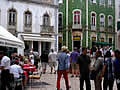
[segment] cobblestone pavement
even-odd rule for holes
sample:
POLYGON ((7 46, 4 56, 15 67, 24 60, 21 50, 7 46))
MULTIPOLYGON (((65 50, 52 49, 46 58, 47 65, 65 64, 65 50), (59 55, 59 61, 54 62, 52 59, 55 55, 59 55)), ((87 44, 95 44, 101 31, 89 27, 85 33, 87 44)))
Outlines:
MULTIPOLYGON (((56 74, 48 74, 50 73, 50 69, 48 69, 46 74, 42 74, 41 79, 39 80, 33 80, 32 82, 33 84, 28 86, 27 89, 28 90, 56 90, 56 74)), ((70 90, 79 90, 79 78, 77 77, 71 78, 70 76, 72 75, 69 74, 69 80, 71 88, 70 90)), ((65 90, 65 85, 64 78, 61 78, 61 89, 64 90, 65 90)), ((92 90, 94 90, 94 83, 95 82, 91 81, 92 90)), ((116 89, 116 85, 114 82, 114 89, 112 90, 118 90, 116 89)))

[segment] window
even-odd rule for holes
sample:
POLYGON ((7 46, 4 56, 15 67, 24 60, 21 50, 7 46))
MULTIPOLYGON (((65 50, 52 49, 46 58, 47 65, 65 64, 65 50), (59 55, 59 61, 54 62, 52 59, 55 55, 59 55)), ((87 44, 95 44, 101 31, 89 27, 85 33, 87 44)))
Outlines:
POLYGON ((62 21, 62 17, 63 19, 62 13, 59 13, 58 20, 58 24, 59 28, 62 28, 62 23, 63 25, 62 21))
POLYGON ((32 23, 32 13, 30 11, 26 11, 25 14, 25 27, 31 27, 32 23))
POLYGON ((59 2, 57 3, 62 4, 63 2, 63 0, 59 0, 59 2))
POLYGON ((100 27, 104 27, 105 25, 105 16, 104 15, 100 15, 100 27))
POLYGON ((91 26, 96 26, 96 15, 97 14, 93 13, 91 15, 91 26))
POLYGON ((112 38, 109 38, 109 43, 113 44, 112 43, 112 38))
POLYGON ((50 18, 48 14, 46 14, 48 13, 44 14, 43 19, 43 25, 48 26, 50 25, 50 18))
POLYGON ((1 9, 0 11, 0 26, 1 24, 1 9))
POLYGON ((105 3, 105 1, 103 0, 99 0, 100 2, 99 1, 100 5, 104 5, 105 3))
POLYGON ((92 3, 96 3, 96 0, 91 0, 92 3))
POLYGON ((120 18, 120 6, 119 4, 118 15, 119 20, 120 18))
POLYGON ((112 7, 112 0, 108 0, 108 6, 111 7, 112 7))
POLYGON ((108 27, 111 28, 112 28, 113 24, 113 17, 112 16, 108 16, 108 27))
POLYGON ((8 25, 11 26, 15 26, 17 21, 17 14, 16 10, 12 8, 12 10, 11 8, 8 12, 8 25))
POLYGON ((81 24, 81 15, 80 11, 74 11, 73 14, 73 24, 81 24))

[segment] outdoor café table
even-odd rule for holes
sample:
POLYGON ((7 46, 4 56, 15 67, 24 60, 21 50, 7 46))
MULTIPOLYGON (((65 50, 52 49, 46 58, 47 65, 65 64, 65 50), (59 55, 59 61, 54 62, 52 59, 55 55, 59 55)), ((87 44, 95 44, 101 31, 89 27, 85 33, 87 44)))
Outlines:
POLYGON ((23 67, 23 70, 34 72, 36 68, 34 67, 36 66, 30 66, 28 67, 23 67))

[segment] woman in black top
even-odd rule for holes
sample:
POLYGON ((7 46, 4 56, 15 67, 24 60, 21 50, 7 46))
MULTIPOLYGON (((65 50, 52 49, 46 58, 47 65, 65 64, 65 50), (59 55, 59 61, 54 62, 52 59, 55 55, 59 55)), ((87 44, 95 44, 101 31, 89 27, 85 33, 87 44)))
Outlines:
POLYGON ((40 59, 41 57, 41 61, 43 74, 45 74, 48 62, 48 55, 47 51, 43 51, 43 54, 42 52, 40 59))

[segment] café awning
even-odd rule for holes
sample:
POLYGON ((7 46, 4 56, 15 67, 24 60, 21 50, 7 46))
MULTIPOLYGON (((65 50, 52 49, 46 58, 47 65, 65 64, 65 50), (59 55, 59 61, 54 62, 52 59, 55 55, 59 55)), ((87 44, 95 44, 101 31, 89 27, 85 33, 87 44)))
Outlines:
POLYGON ((93 42, 97 45, 114 45, 112 43, 106 42, 93 42))
POLYGON ((0 26, 0 46, 3 46, 17 48, 24 48, 24 42, 19 39, 6 30, 4 27, 0 26))

